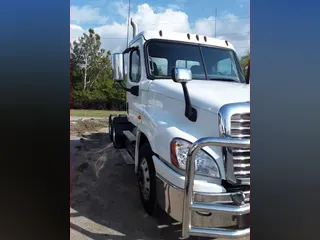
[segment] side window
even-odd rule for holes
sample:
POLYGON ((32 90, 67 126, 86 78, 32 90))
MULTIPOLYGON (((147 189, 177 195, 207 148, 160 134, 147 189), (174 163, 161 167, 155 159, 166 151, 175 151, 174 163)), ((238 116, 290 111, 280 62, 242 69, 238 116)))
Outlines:
POLYGON ((128 81, 129 77, 129 63, 130 53, 125 53, 124 56, 124 80, 127 81, 128 81))
POLYGON ((164 58, 162 58, 150 57, 150 68, 152 75, 157 77, 162 76, 167 76, 168 74, 168 60, 164 58))
POLYGON ((217 63, 217 72, 219 72, 225 75, 232 75, 232 63, 230 58, 227 58, 222 60, 217 63))
POLYGON ((133 82, 139 82, 140 80, 141 72, 140 57, 139 50, 134 50, 130 55, 130 80, 133 82))

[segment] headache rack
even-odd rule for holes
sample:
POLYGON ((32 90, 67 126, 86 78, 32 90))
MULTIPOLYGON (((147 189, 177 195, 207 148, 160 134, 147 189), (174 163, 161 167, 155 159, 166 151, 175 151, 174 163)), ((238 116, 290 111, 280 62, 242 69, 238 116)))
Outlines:
POLYGON ((217 228, 209 228, 193 227, 191 223, 191 215, 193 211, 199 211, 223 214, 228 214, 234 216, 239 216, 250 213, 250 203, 244 202, 237 205, 228 205, 216 203, 195 202, 193 189, 195 172, 195 158, 199 150, 200 150, 204 147, 210 146, 243 149, 250 149, 250 139, 242 139, 222 137, 215 138, 211 137, 203 138, 196 141, 190 148, 187 157, 187 162, 185 176, 184 201, 183 206, 182 231, 182 237, 187 238, 190 236, 197 236, 217 238, 233 238, 235 239, 245 237, 250 235, 250 227, 243 229, 217 228))

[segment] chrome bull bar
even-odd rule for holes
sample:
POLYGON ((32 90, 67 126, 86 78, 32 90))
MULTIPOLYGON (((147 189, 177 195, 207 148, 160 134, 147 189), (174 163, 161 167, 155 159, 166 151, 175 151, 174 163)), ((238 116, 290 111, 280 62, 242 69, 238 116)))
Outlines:
POLYGON ((195 172, 195 159, 198 152, 200 150, 204 147, 211 146, 218 147, 241 148, 250 148, 250 139, 238 139, 222 137, 219 138, 208 137, 197 140, 191 147, 188 152, 187 159, 185 177, 185 186, 183 207, 182 230, 182 237, 186 239, 190 236, 199 236, 217 238, 240 238, 248 236, 250 233, 250 228, 243 229, 239 229, 209 228, 191 227, 191 215, 192 211, 205 211, 213 213, 222 213, 240 216, 241 215, 250 213, 250 203, 243 204, 239 206, 199 202, 194 202, 194 195, 193 191, 195 172))

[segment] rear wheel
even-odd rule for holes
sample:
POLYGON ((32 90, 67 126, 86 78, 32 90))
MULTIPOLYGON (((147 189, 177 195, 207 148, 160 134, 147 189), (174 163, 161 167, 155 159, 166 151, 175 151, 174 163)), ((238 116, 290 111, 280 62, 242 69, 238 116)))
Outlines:
POLYGON ((126 138, 123 133, 124 130, 130 130, 130 122, 128 122, 128 120, 126 116, 124 117, 117 116, 113 118, 112 123, 112 140, 113 144, 116 149, 120 149, 125 147, 125 144, 126 138))
POLYGON ((118 126, 116 125, 120 125, 115 121, 113 121, 112 138, 112 140, 114 148, 119 149, 123 148, 124 146, 124 141, 121 131, 122 133, 122 129, 118 126))
POLYGON ((109 135, 110 141, 113 141, 113 118, 117 116, 113 114, 112 113, 109 117, 109 135))
POLYGON ((152 150, 149 144, 143 144, 140 148, 139 155, 138 176, 138 180, 140 196, 142 204, 146 212, 150 215, 156 216, 158 210, 158 205, 156 199, 156 176, 155 169, 152 158, 153 154, 152 150))

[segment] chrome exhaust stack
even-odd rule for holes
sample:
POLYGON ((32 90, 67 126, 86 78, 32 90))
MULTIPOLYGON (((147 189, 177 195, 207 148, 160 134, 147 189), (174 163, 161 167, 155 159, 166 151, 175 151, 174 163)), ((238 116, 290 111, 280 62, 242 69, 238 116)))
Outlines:
POLYGON ((138 27, 137 23, 132 19, 134 18, 131 18, 131 22, 130 22, 133 29, 133 39, 138 33, 138 27))

